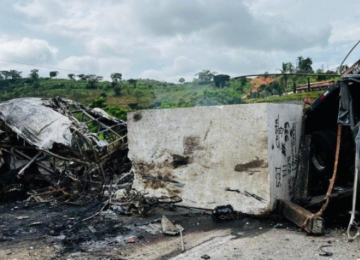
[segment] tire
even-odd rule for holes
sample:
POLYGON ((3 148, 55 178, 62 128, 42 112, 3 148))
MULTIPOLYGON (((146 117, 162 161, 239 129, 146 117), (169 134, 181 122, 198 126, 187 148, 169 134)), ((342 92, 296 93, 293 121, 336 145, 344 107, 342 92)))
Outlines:
POLYGON ((321 131, 312 133, 311 147, 310 158, 311 180, 313 189, 317 190, 320 188, 327 189, 328 185, 333 173, 336 148, 337 137, 336 132, 332 131, 321 131))

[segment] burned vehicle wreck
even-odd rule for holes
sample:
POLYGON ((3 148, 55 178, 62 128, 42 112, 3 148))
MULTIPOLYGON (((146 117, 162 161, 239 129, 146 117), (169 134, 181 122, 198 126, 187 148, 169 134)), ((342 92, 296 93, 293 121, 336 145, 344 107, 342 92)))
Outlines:
POLYGON ((333 85, 315 101, 311 105, 305 113, 305 124, 304 135, 311 139, 309 159, 309 174, 302 172, 302 177, 308 184, 304 194, 310 197, 322 197, 325 203, 318 213, 322 213, 325 209, 331 197, 348 197, 353 196, 351 218, 347 231, 349 240, 359 236, 359 229, 356 225, 355 219, 359 165, 359 159, 360 139, 359 135, 360 117, 360 71, 359 67, 360 61, 358 61, 333 85))
POLYGON ((0 103, 0 197, 2 201, 9 201, 22 200, 29 197, 39 202, 54 200, 59 200, 69 203, 84 203, 104 193, 103 187, 113 179, 128 171, 130 164, 127 158, 127 130, 126 123, 109 115, 100 109, 90 109, 71 100, 56 97, 51 99, 29 98, 20 98, 0 103))

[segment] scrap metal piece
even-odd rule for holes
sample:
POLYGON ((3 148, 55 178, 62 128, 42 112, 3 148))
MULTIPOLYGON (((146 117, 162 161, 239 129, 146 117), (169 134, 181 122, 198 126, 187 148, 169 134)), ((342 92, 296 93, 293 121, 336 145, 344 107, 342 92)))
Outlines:
POLYGON ((279 213, 302 229, 309 233, 318 235, 323 234, 325 229, 324 222, 323 218, 319 217, 313 218, 314 214, 307 210, 289 201, 283 200, 278 200, 276 205, 276 209, 278 213, 279 213))
POLYGON ((177 224, 175 226, 178 230, 180 234, 181 243, 182 251, 185 251, 185 247, 184 243, 183 234, 184 229, 181 225, 177 224))
POLYGON ((352 207, 350 220, 348 225, 347 232, 348 240, 351 241, 353 240, 360 235, 360 229, 357 225, 355 221, 356 205, 359 176, 360 162, 360 133, 359 129, 360 123, 358 123, 357 126, 352 129, 355 135, 356 132, 355 142, 356 146, 355 159, 355 173, 354 177, 353 190, 352 207), (356 228, 356 232, 355 235, 351 234, 352 228, 356 228))
POLYGON ((162 229, 163 234, 173 236, 177 236, 179 233, 179 231, 173 223, 164 215, 163 216, 161 221, 162 229))
POLYGON ((18 175, 23 175, 25 170, 39 157, 42 153, 43 152, 39 152, 23 167, 22 167, 18 173, 18 175))
POLYGON ((217 206, 213 211, 212 215, 215 220, 231 220, 236 219, 237 215, 237 213, 233 208, 231 205, 225 205, 223 206, 217 206))

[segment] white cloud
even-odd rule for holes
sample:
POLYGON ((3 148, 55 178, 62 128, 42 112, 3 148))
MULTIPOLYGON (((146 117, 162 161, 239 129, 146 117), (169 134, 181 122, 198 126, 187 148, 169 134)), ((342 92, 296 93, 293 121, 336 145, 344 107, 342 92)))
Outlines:
POLYGON ((185 56, 179 56, 173 61, 172 65, 161 69, 155 70, 156 69, 151 69, 143 71, 140 75, 141 78, 147 78, 159 80, 169 80, 174 82, 178 81, 180 77, 186 77, 188 81, 189 79, 190 81, 193 77, 194 71, 196 71, 199 64, 199 63, 185 56))
POLYGON ((7 37, 0 37, 0 58, 2 59, 13 60, 17 61, 18 60, 28 62, 37 63, 50 63, 54 61, 57 55, 58 51, 56 47, 52 46, 46 41, 39 39, 23 38, 19 40, 11 40, 7 37))
MULTIPOLYGON (((113 71, 121 71, 125 78, 134 77, 153 77, 158 79, 177 81, 179 76, 191 80, 194 74, 203 69, 213 69, 220 73, 226 73, 234 76, 247 73, 268 71, 273 72, 279 67, 282 61, 293 61, 300 55, 312 57, 316 65, 335 66, 358 35, 359 19, 357 12, 360 2, 352 0, 346 5, 334 0, 320 0, 316 1, 304 0, 229 0, 225 1, 215 0, 143 0, 139 1, 123 0, 86 1, 80 0, 14 0, 13 11, 25 16, 19 21, 29 34, 41 35, 42 40, 51 48, 59 49, 58 53, 48 56, 55 60, 59 67, 83 72, 108 75, 113 71), (48 43, 56 44, 56 48, 48 43)), ((11 55, 21 60, 28 54, 27 60, 35 63, 40 60, 28 53, 16 56, 8 48, 5 52, 0 49, 0 55, 11 55)), ((41 64, 47 63, 46 59, 41 64)))
POLYGON ((87 74, 97 74, 101 75, 105 77, 109 77, 111 73, 116 72, 122 72, 128 73, 131 69, 132 63, 130 60, 118 58, 96 58, 89 56, 71 56, 58 63, 58 67, 67 69, 75 72, 87 74))

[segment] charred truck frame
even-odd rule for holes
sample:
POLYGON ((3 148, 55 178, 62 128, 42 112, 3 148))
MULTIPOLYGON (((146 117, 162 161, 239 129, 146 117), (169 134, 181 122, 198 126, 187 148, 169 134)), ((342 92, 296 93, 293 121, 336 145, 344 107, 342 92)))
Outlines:
POLYGON ((28 197, 40 202, 55 200, 60 200, 68 203, 81 204, 86 202, 97 196, 102 195, 104 186, 112 179, 124 172, 128 172, 130 164, 127 158, 127 128, 126 123, 110 116, 100 109, 90 109, 73 101, 60 98, 47 99, 33 98, 21 98, 0 103, 0 199, 5 200, 11 198, 16 200, 28 197))

